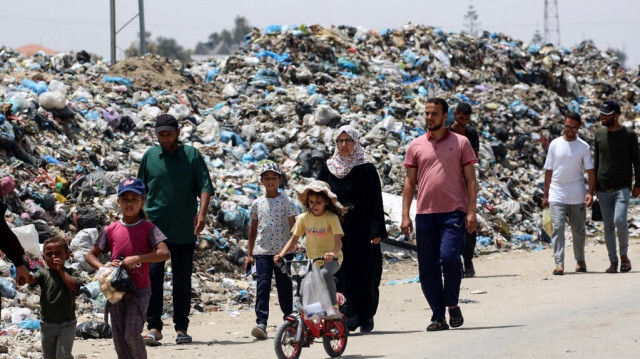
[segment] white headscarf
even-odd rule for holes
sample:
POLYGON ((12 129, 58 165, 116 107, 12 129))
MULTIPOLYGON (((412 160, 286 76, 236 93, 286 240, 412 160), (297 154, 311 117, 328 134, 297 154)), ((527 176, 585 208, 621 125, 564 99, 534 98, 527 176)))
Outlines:
POLYGON ((336 132, 336 138, 343 133, 347 133, 354 141, 354 147, 352 153, 347 157, 340 155, 337 145, 333 155, 327 162, 327 167, 332 174, 338 178, 345 178, 355 166, 371 162, 359 142, 359 136, 357 131, 350 125, 346 125, 339 128, 336 132))

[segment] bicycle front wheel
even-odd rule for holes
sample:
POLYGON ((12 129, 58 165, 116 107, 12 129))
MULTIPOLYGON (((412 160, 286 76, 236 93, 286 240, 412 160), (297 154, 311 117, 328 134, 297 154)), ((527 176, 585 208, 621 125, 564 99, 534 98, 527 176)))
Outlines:
POLYGON ((296 359, 300 357, 302 346, 301 342, 296 342, 297 328, 297 322, 292 322, 286 321, 277 328, 274 340, 274 346, 276 354, 279 359, 296 359))

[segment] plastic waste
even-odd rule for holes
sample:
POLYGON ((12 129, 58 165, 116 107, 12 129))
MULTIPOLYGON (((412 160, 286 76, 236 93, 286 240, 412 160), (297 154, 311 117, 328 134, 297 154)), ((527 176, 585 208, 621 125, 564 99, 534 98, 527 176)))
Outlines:
POLYGON ((172 115, 173 116, 177 119, 179 120, 183 120, 190 116, 191 112, 191 111, 188 106, 187 106, 183 104, 177 104, 172 106, 168 112, 168 114, 172 115))
POLYGON ((16 294, 15 284, 11 281, 5 278, 0 277, 0 291, 2 295, 3 298, 7 298, 11 299, 15 298, 16 294))
POLYGON ((30 224, 25 226, 11 228, 12 232, 16 235, 25 251, 26 252, 38 257, 42 255, 40 250, 38 232, 34 224, 30 224))
POLYGON ((38 96, 38 102, 44 109, 49 110, 62 110, 65 106, 65 96, 63 93, 55 91, 57 92, 44 92, 38 96))
POLYGON ((22 320, 19 324, 19 327, 22 329, 39 330, 40 328, 40 322, 39 320, 31 319, 24 319, 26 320, 22 320))
POLYGON ((102 80, 103 83, 107 82, 111 82, 118 83, 123 85, 130 86, 133 84, 133 80, 130 78, 125 78, 117 76, 104 76, 102 80))
POLYGON ((76 337, 84 339, 107 339, 112 337, 111 327, 107 324, 103 322, 95 321, 86 321, 77 325, 76 330, 76 337))
POLYGON ((48 91, 48 87, 46 83, 47 82, 41 81, 35 82, 31 80, 27 79, 23 79, 22 81, 22 85, 33 92, 37 95, 39 95, 43 93, 48 91))
POLYGON ((107 109, 102 110, 102 116, 105 121, 107 121, 110 126, 115 129, 119 127, 121 123, 121 117, 119 113, 115 109, 111 108, 107 108, 107 109))

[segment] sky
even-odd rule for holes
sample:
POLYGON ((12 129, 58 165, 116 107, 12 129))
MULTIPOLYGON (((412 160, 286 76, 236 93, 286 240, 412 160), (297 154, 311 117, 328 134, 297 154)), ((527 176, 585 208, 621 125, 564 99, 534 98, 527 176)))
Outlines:
MULTIPOLYGON (((198 42, 205 42, 211 33, 233 28, 236 15, 245 17, 250 25, 261 28, 274 24, 306 24, 363 26, 375 30, 398 28, 408 23, 437 26, 446 31, 459 32, 464 29, 464 15, 472 3, 478 14, 481 30, 506 34, 529 43, 537 29, 544 35, 544 0, 447 0, 443 1, 421 0, 327 0, 315 1, 293 0, 235 0, 231 1, 203 0, 144 0, 145 24, 153 39, 158 37, 173 38, 183 47, 193 49, 198 42)), ((110 0, 0 0, 3 10, 0 14, 0 45, 14 47, 34 43, 60 51, 87 51, 110 59, 110 0)), ((640 64, 640 0, 557 0, 561 45, 570 48, 584 40, 592 40, 601 49, 613 48, 623 50, 627 55, 626 67, 634 68, 640 64)), ((125 50, 136 38, 139 31, 139 21, 135 19, 117 34, 117 60, 123 59, 125 50)), ((138 13, 138 0, 116 0, 116 29, 120 28, 138 13)))

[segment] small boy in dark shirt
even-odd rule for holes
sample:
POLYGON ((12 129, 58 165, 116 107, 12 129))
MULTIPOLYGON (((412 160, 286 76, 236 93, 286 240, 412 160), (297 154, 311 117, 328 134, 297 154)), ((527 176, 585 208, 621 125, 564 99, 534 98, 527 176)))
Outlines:
POLYGON ((41 331, 42 351, 45 359, 66 358, 73 358, 72 351, 75 335, 76 322, 75 307, 75 295, 80 285, 78 279, 71 275, 71 270, 64 267, 65 261, 69 258, 70 250, 64 238, 54 237, 46 240, 43 247, 44 258, 48 268, 41 269, 33 275, 29 274, 26 282, 31 285, 38 284, 41 288, 40 302, 41 310, 41 331))

